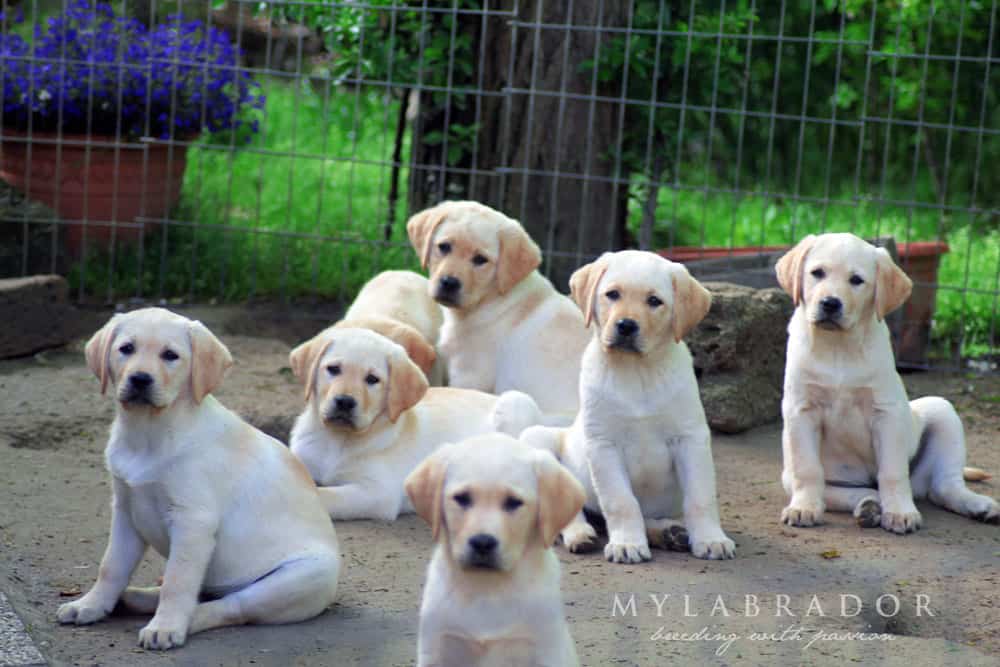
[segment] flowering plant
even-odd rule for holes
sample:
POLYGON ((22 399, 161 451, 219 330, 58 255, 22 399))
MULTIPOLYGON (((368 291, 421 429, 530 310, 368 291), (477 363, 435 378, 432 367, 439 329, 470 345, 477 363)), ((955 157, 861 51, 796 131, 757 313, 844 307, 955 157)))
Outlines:
MULTIPOLYGON (((264 99, 259 86, 247 72, 238 70, 239 54, 224 32, 199 22, 172 15, 163 24, 148 28, 133 19, 116 16, 109 4, 87 0, 70 0, 65 12, 35 27, 34 38, 30 42, 11 32, 0 32, 0 104, 4 128, 53 131, 59 128, 68 133, 120 136, 133 139, 146 135, 162 139, 189 138, 202 132, 235 131, 248 138, 258 127, 252 111, 263 108, 264 99)), ((12 23, 0 13, 0 23, 12 23)))

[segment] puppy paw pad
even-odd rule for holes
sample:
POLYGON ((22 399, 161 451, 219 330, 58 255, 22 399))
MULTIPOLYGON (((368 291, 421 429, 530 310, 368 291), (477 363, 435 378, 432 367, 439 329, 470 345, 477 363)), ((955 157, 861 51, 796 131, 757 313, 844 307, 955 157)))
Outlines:
POLYGON ((874 498, 867 498, 860 502, 854 511, 854 516, 859 527, 864 528, 875 528, 881 526, 882 512, 882 507, 878 500, 874 498))
POLYGON ((664 548, 670 551, 685 552, 691 552, 691 544, 689 535, 687 529, 683 526, 677 525, 673 525, 663 531, 664 548))

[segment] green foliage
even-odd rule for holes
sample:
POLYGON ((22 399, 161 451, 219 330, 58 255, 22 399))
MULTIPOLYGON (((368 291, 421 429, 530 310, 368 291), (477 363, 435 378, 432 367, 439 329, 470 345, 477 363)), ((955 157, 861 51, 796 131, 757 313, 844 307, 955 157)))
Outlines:
POLYGON ((376 271, 386 268, 414 268, 417 262, 405 239, 405 191, 400 194, 392 244, 383 244, 392 149, 390 130, 399 103, 387 100, 377 91, 338 94, 325 99, 304 82, 300 87, 272 83, 266 87, 267 103, 261 133, 248 148, 237 152, 203 141, 190 149, 181 202, 170 219, 195 222, 195 226, 160 229, 147 236, 142 251, 117 247, 113 266, 105 250, 74 272, 73 283, 85 278, 88 289, 98 294, 110 282, 119 295, 140 292, 147 297, 159 294, 237 300, 251 296, 312 295, 349 299, 376 271))
MULTIPOLYGON (((840 204, 822 205, 803 202, 778 201, 761 197, 741 197, 666 189, 660 192, 658 209, 672 217, 673 225, 656 227, 653 245, 658 248, 687 245, 734 248, 745 246, 790 246, 807 234, 835 231, 852 232, 864 238, 892 236, 899 242, 942 239, 949 244, 949 252, 942 256, 937 279, 936 307, 932 332, 935 339, 946 345, 962 339, 965 354, 989 352, 991 338, 1000 334, 1000 302, 995 292, 1000 286, 1000 234, 995 223, 971 224, 967 221, 941 218, 937 211, 888 205, 867 199, 860 200, 857 206, 840 204)), ((640 218, 638 204, 634 204, 631 219, 634 228, 640 218)), ((833 197, 850 203, 851 196, 833 197)))
MULTIPOLYGON (((628 104, 622 150, 623 172, 649 177, 652 156, 660 155, 669 161, 660 181, 704 182, 718 178, 754 188, 823 196, 829 189, 840 190, 855 181, 860 146, 862 192, 885 187, 923 201, 967 205, 978 154, 984 158, 1000 150, 1000 138, 971 131, 948 131, 948 124, 969 128, 996 127, 1000 117, 1000 68, 987 69, 983 57, 989 49, 990 3, 939 0, 932 3, 891 0, 829 0, 813 3, 757 3, 753 13, 747 1, 694 3, 676 1, 636 0, 633 27, 639 31, 609 39, 596 63, 587 61, 585 68, 597 67, 598 80, 621 87, 630 99, 658 104, 628 104), (958 67, 952 59, 957 53, 966 59, 958 67), (768 118, 772 111, 785 117, 768 118)), ((980 170, 980 197, 995 205, 1000 189, 1000 172, 980 170)))

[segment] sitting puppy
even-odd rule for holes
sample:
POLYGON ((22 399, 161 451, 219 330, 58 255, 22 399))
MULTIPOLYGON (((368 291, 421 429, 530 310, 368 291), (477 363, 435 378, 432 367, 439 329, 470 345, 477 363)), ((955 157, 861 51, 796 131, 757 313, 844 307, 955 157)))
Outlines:
POLYGON ((559 562, 550 547, 562 527, 582 508, 585 493, 573 476, 548 453, 529 448, 503 434, 475 437, 457 445, 446 445, 422 463, 406 480, 406 490, 418 514, 431 525, 436 546, 429 568, 421 607, 418 646, 418 667, 480 667, 495 666, 570 667, 578 665, 575 649, 565 621, 560 590, 559 562))
MULTIPOLYGON (((580 412, 570 429, 530 428, 521 436, 523 442, 555 452, 587 489, 587 508, 604 515, 610 535, 604 556, 612 562, 635 563, 651 559, 650 546, 690 551, 699 558, 718 559, 733 558, 735 545, 720 528, 710 437, 689 352, 681 338, 708 313, 712 295, 681 266, 649 252, 624 251, 607 254, 576 271, 571 278, 572 296, 584 313, 587 326, 595 321, 597 330, 583 357, 580 412), (673 520, 683 511, 683 524, 673 520)), ((592 549, 597 535, 581 513, 563 533, 564 544, 573 552, 592 549)))
POLYGON ((443 386, 446 380, 446 366, 443 358, 438 358, 434 347, 438 342, 443 316, 442 308, 430 296, 428 278, 410 271, 384 271, 369 280, 361 289, 341 322, 334 326, 352 326, 356 328, 369 328, 404 346, 414 361, 424 372, 432 386, 443 386), (414 342, 412 332, 420 335, 420 344, 414 342))
POLYGON ((81 598, 61 606, 57 614, 61 623, 90 624, 103 618, 120 602, 136 611, 156 614, 138 635, 144 648, 163 649, 184 645, 187 635, 226 625, 292 623, 316 616, 334 601, 340 565, 337 538, 305 468, 280 443, 243 422, 210 395, 232 362, 227 348, 201 324, 156 307, 113 317, 85 346, 88 366, 100 378, 102 394, 110 383, 116 387, 117 413, 105 455, 112 478, 112 517, 110 538, 95 585, 81 598), (167 559, 161 587, 141 589, 125 587, 149 544, 167 559))
POLYGON ((791 500, 782 513, 782 522, 798 527, 821 523, 825 509, 852 513, 863 527, 879 526, 898 534, 918 530, 922 520, 913 499, 925 497, 951 511, 985 521, 1000 522, 1000 509, 994 500, 967 490, 963 480, 965 453, 963 426, 952 405, 940 396, 908 401, 903 383, 895 368, 890 336, 884 317, 904 303, 911 293, 911 281, 886 252, 851 234, 809 235, 779 260, 775 269, 781 285, 797 306, 789 326, 783 402, 783 485, 791 500))
POLYGON ((500 394, 507 390, 520 390, 532 396, 544 412, 565 415, 561 422, 566 425, 577 411, 580 359, 588 341, 582 318, 569 299, 557 292, 549 281, 536 271, 541 261, 541 252, 518 222, 476 202, 446 202, 413 216, 406 225, 409 237, 425 268, 430 268, 430 294, 445 307, 445 318, 438 347, 447 359, 449 385, 500 394))
POLYGON ((515 436, 541 418, 538 408, 528 395, 510 391, 499 397, 477 391, 449 388, 429 388, 424 376, 399 345, 368 329, 330 328, 291 351, 290 364, 296 376, 305 384, 306 408, 295 422, 290 439, 291 451, 303 461, 320 487, 319 494, 330 516, 336 519, 395 519, 399 513, 412 511, 403 491, 404 478, 442 443, 498 430, 515 436))

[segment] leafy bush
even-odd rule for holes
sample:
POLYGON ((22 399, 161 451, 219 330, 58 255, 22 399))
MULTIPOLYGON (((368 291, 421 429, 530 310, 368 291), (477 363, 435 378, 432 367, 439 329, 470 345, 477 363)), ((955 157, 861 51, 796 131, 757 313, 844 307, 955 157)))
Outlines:
POLYGON ((49 131, 60 128, 67 133, 119 135, 132 139, 143 136, 186 139, 205 131, 257 131, 257 122, 249 112, 261 108, 265 101, 251 75, 238 69, 239 53, 223 31, 176 16, 150 29, 133 19, 117 16, 109 4, 87 0, 71 0, 65 12, 36 25, 31 43, 14 32, 0 35, 0 76, 3 82, 3 122, 7 129, 49 131))

